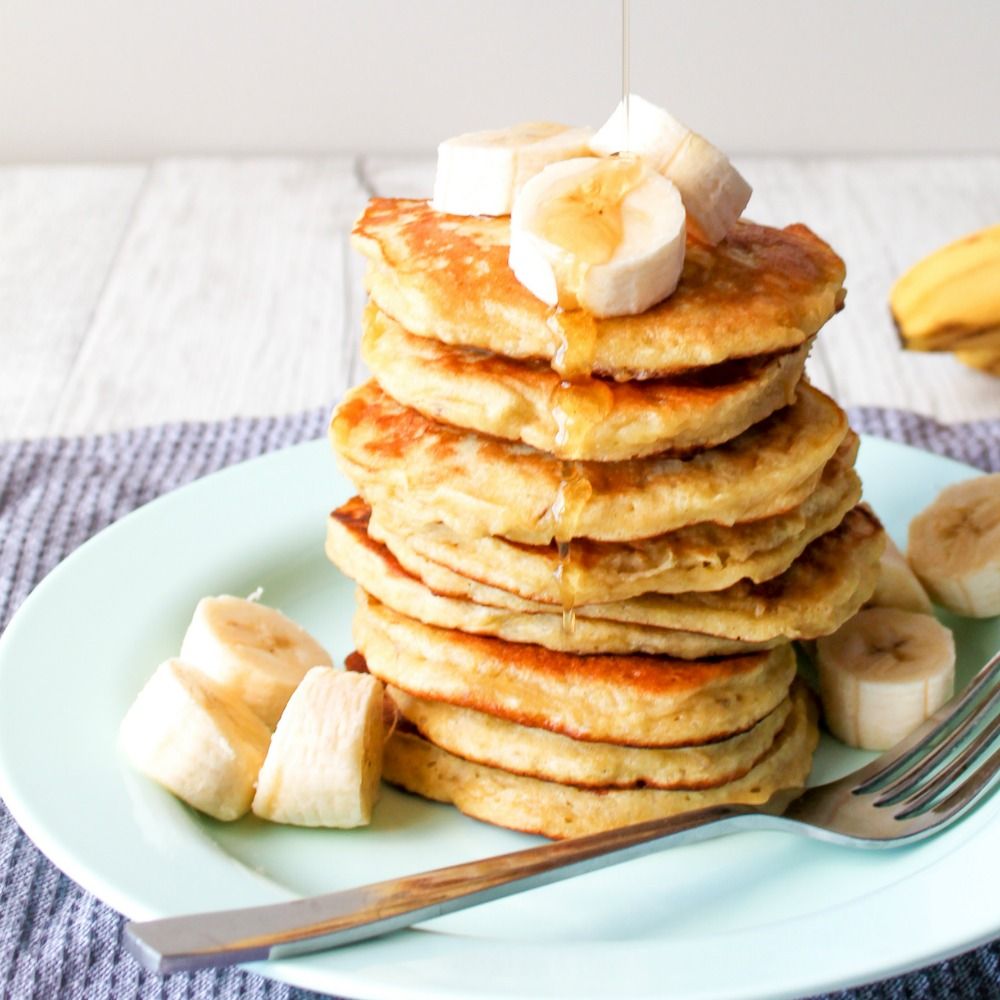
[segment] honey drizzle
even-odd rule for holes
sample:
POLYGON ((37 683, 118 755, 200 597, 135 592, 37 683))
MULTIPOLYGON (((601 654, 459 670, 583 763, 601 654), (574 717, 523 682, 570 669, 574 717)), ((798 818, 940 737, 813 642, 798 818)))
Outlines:
POLYGON ((574 633, 576 618, 575 612, 577 590, 575 569, 572 559, 572 543, 581 515, 592 493, 592 487, 578 463, 562 461, 560 471, 560 483, 551 510, 554 523, 553 532, 556 542, 558 559, 554 574, 559 590, 562 609, 562 627, 565 634, 574 633))
POLYGON ((630 137, 630 18, 629 0, 622 0, 622 45, 621 60, 622 82, 622 99, 624 106, 626 139, 625 146, 626 150, 631 150, 630 137))

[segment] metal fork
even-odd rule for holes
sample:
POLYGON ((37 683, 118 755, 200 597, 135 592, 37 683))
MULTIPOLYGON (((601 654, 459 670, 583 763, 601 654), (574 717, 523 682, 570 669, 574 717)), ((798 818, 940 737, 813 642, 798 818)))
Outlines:
POLYGON ((329 894, 271 905, 128 923, 126 940, 132 953, 146 968, 161 974, 307 953, 375 937, 434 917, 658 851, 668 845, 700 841, 743 830, 791 830, 817 839, 864 848, 885 848, 912 843, 942 829, 969 810, 991 788, 1000 769, 1000 749, 992 747, 1000 730, 1000 656, 998 652, 965 688, 908 738, 863 768, 840 779, 805 791, 777 796, 762 806, 724 805, 329 894))

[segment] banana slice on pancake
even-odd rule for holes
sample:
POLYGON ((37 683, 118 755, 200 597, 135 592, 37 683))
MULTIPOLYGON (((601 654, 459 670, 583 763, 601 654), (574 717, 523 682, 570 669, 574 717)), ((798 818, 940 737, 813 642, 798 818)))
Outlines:
POLYGON ((515 202, 511 218, 509 265, 517 279, 542 302, 565 309, 581 309, 599 318, 639 314, 667 297, 677 286, 683 268, 686 236, 684 207, 676 187, 637 157, 606 159, 582 157, 551 165, 527 182, 515 202))
POLYGON ((588 141, 593 133, 590 128, 576 128, 549 122, 530 122, 502 129, 463 134, 446 140, 439 145, 432 207, 439 212, 458 215, 504 216, 510 214, 515 196, 528 180, 551 163, 589 154, 588 141))
POLYGON ((594 135, 590 145, 593 151, 606 156, 629 151, 647 160, 653 168, 676 185, 694 229, 710 244, 715 245, 723 239, 746 208, 753 190, 721 151, 671 116, 669 112, 632 93, 619 105, 606 124, 594 135))

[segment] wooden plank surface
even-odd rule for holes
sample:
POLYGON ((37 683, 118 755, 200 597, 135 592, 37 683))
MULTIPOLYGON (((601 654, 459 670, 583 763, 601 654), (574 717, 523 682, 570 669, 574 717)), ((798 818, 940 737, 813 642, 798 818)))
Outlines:
POLYGON ((158 422, 286 412, 333 403, 358 376, 355 345, 356 283, 349 281, 347 232, 367 197, 357 178, 351 157, 323 159, 213 160, 164 160, 153 167, 81 349, 75 357, 48 430, 57 434, 83 434, 158 422))
MULTIPOLYGON (((83 434, 175 420, 220 418, 237 414, 278 414, 330 403, 364 374, 358 356, 358 321, 363 301, 363 263, 347 246, 350 224, 371 193, 420 197, 431 190, 433 157, 181 159, 140 166, 0 168, 0 333, 7 357, 0 369, 0 435, 83 434)), ((804 220, 843 254, 848 266, 848 307, 823 330, 809 367, 813 380, 844 403, 907 407, 948 421, 1000 417, 1000 381, 962 367, 949 356, 906 354, 898 346, 886 305, 893 279, 923 254, 958 235, 1000 220, 1000 156, 836 159, 746 158, 739 163, 756 190, 748 214, 772 225, 804 220)))
POLYGON ((0 343, 3 355, 0 364, 0 436, 8 439, 48 434, 51 415, 59 401, 68 373, 81 346, 148 169, 143 166, 0 167, 0 343))

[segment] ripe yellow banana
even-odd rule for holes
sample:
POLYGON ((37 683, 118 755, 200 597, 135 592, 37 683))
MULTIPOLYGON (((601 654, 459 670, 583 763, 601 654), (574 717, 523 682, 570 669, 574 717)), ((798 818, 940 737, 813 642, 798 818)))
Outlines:
POLYGON ((193 807, 220 820, 236 820, 250 809, 255 783, 270 742, 270 730, 256 714, 199 670, 174 658, 161 664, 133 702, 120 727, 120 747, 138 770, 162 785, 193 807))
POLYGON ((827 725, 833 734, 848 745, 871 750, 887 750, 914 729, 951 696, 954 686, 955 648, 951 632, 931 616, 896 609, 879 607, 862 610, 833 634, 816 640, 816 653, 822 702, 827 725))
POLYGON ((955 357, 962 363, 970 367, 995 376, 1000 376, 1000 346, 992 347, 963 348, 955 351, 955 357))
POLYGON ((290 699, 278 723, 260 773, 252 807, 255 814, 267 820, 298 825, 349 828, 369 823, 381 776, 384 735, 382 710, 383 685, 371 674, 339 671, 324 666, 311 669, 290 699))
POLYGON ((275 726, 288 700, 310 668, 317 665, 328 666, 332 663, 330 656, 305 630, 278 611, 256 602, 229 596, 203 598, 197 606, 183 641, 180 658, 198 667, 236 698, 246 703, 271 729, 275 726))
POLYGON ((960 615, 979 618, 1000 615, 1000 473, 975 477, 947 487, 930 506, 913 519, 909 527, 908 562, 936 602, 960 615))
POLYGON ((949 350, 957 348, 1000 349, 1000 224, 970 234, 933 252, 909 269, 895 284, 890 295, 891 310, 904 345, 913 350, 949 350))

